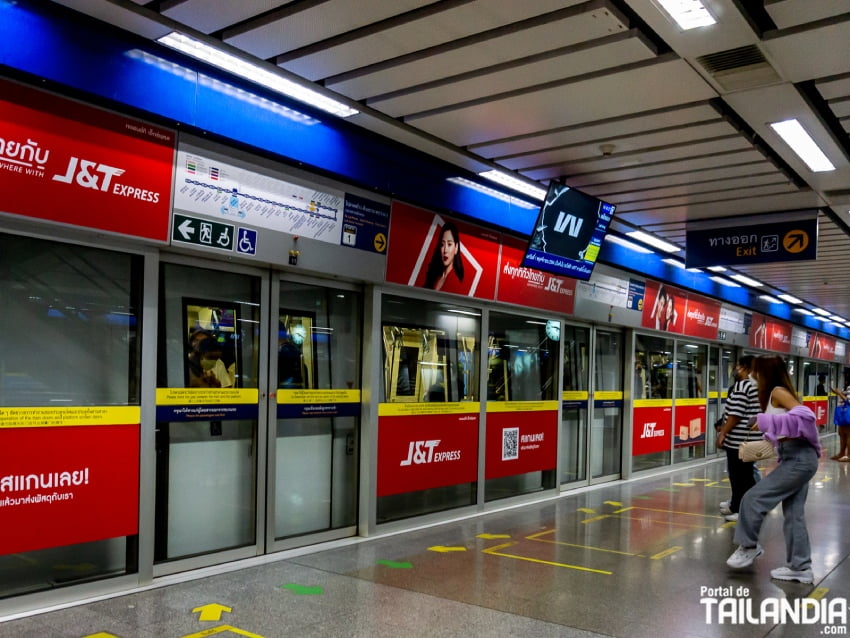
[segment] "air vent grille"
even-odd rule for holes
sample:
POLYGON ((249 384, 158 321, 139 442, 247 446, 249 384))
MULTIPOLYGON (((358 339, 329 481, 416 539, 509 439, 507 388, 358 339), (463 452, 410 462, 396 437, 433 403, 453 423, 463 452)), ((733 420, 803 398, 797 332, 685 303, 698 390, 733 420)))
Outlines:
POLYGON ((701 56, 696 60, 722 89, 729 92, 754 88, 776 84, 782 81, 779 75, 766 59, 757 46, 753 45, 746 46, 701 56))

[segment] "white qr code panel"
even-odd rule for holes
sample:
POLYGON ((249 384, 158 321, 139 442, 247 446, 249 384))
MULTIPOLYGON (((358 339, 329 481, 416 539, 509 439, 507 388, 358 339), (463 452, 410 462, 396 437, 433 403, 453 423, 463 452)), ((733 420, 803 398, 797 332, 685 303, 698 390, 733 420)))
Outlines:
POLYGON ((519 428, 504 428, 502 431, 502 461, 519 459, 519 428))

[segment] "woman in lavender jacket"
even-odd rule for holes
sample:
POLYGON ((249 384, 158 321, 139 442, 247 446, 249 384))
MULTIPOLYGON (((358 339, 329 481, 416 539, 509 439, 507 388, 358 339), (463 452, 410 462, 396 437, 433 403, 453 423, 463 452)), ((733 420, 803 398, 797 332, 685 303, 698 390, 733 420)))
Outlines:
POLYGON ((783 527, 786 546, 786 565, 772 570, 771 578, 812 584, 811 552, 804 511, 809 482, 817 470, 821 449, 814 413, 797 400, 794 388, 783 359, 777 356, 760 356, 753 361, 753 373, 759 388, 759 399, 762 410, 754 427, 764 432, 764 438, 774 443, 778 450, 779 464, 775 469, 746 493, 741 502, 734 540, 740 545, 727 561, 727 566, 738 569, 749 566, 764 550, 758 543, 759 533, 766 514, 782 502, 784 521, 783 527))

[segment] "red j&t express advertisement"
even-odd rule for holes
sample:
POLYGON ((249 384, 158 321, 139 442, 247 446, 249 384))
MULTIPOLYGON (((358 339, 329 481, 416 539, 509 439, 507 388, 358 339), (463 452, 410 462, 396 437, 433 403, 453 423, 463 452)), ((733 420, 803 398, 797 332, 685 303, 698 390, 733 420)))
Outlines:
MULTIPOLYGON (((379 407, 377 489, 378 497, 477 481, 478 437, 478 403, 461 408, 462 413, 414 414, 418 410, 427 410, 433 404, 394 404, 383 404, 379 407)), ((443 404, 438 409, 450 409, 451 404, 443 404)))
POLYGON ((555 469, 557 461, 557 433, 558 425, 556 401, 547 402, 488 402, 487 411, 486 453, 485 477, 489 479, 524 474, 529 472, 555 469))
POLYGON ((789 353, 791 348, 792 325, 757 313, 753 313, 749 336, 749 346, 769 350, 779 353, 789 353))
POLYGON ((499 269, 497 298, 501 301, 569 314, 573 314, 575 305, 576 280, 562 275, 554 275, 520 265, 524 256, 525 242, 503 235, 501 256, 499 269))
POLYGON ((163 241, 167 241, 175 144, 174 132, 5 81, 0 81, 0 188, 4 212, 163 241))
POLYGON ((668 451, 671 449, 672 401, 649 399, 645 400, 635 401, 635 408, 633 412, 633 425, 632 456, 637 456, 652 453, 668 451), (655 401, 663 401, 664 405, 655 405, 655 401))
POLYGON ((398 202, 393 202, 390 223, 390 243, 387 261, 386 281, 390 282, 433 289, 483 299, 494 299, 499 250, 499 235, 488 230, 398 202))
POLYGON ((688 292, 686 303, 683 331, 685 335, 700 338, 715 340, 718 336, 719 322, 721 303, 688 292))
POLYGON ((0 530, 0 555, 17 553, 138 534, 139 444, 139 425, 104 425, 98 426, 0 428, 0 530))
POLYGON ((684 334, 685 312, 687 293, 682 290, 648 280, 646 280, 645 297, 642 316, 642 326, 679 334, 684 334))

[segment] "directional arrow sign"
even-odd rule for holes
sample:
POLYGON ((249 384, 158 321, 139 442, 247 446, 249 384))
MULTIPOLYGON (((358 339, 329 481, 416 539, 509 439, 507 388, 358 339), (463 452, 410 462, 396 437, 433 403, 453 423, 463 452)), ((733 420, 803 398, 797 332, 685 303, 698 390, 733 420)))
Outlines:
POLYGON ((439 553, 458 552, 462 552, 467 551, 466 547, 448 546, 436 545, 438 546, 432 546, 428 548, 428 551, 441 552, 439 553))
POLYGON ((196 613, 200 612, 199 621, 219 621, 221 618, 222 612, 232 612, 231 608, 226 606, 214 603, 193 608, 192 613, 196 613))
POLYGON ((510 534, 495 534, 483 533, 478 535, 477 534, 477 538, 485 539, 486 540, 501 539, 510 538, 510 534))
POLYGON ((378 560, 377 564, 396 569, 408 569, 413 567, 410 562, 398 562, 386 560, 378 560))
POLYGON ((188 243, 232 252, 235 242, 235 226, 210 220, 192 217, 175 213, 173 217, 172 242, 188 243))

